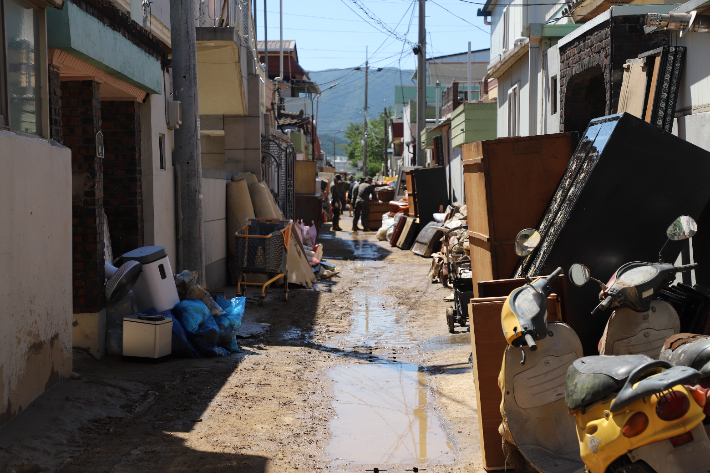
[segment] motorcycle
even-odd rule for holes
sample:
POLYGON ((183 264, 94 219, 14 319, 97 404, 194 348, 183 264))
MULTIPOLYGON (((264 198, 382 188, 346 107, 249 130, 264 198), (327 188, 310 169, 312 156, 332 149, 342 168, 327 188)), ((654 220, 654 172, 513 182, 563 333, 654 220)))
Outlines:
POLYGON ((580 453, 589 473, 707 473, 710 466, 710 441, 702 423, 705 417, 704 408, 706 399, 703 393, 686 385, 701 376, 697 370, 684 366, 674 366, 664 360, 653 360, 645 355, 624 355, 618 356, 600 355, 576 359, 567 372, 565 400, 575 421, 580 453))
MULTIPOLYGON (((526 462, 540 472, 559 473, 575 473, 584 471, 575 434, 575 424, 570 416, 564 400, 565 390, 565 376, 570 365, 583 354, 581 342, 575 332, 565 323, 547 321, 547 299, 551 292, 551 282, 562 274, 561 267, 548 276, 528 281, 527 285, 512 291, 506 300, 501 312, 502 329, 508 345, 505 352, 499 377, 499 386, 502 395, 501 412, 503 420, 499 428, 503 441, 503 449, 507 459, 517 471, 522 471, 526 462)), ((522 257, 529 255, 541 240, 537 231, 531 229, 521 231, 516 239, 516 253, 522 257)))
MULTIPOLYGON (((665 263, 630 262, 623 265, 614 273, 606 284, 590 276, 590 271, 586 266, 576 263, 569 268, 569 280, 579 288, 592 280, 601 286, 600 303, 592 312, 592 316, 609 308, 617 308, 609 318, 603 335, 599 343, 599 353, 603 355, 619 355, 644 354, 656 360, 664 343, 671 335, 680 332, 680 322, 677 311, 667 302, 654 299, 659 290, 673 283, 677 273, 694 269, 698 265, 692 264, 678 267, 665 263)), ((668 241, 677 241, 689 238, 698 230, 695 222, 691 217, 681 216, 667 230, 668 241)))
MULTIPOLYGON (((695 265, 676 267, 668 264, 633 262, 620 267, 606 285, 596 280, 602 287, 601 302, 592 313, 612 307, 619 307, 610 318, 599 346, 601 355, 578 358, 567 371, 565 400, 575 421, 580 455, 590 473, 708 472, 710 467, 710 441, 703 425, 707 395, 701 390, 690 386, 703 375, 691 366, 675 366, 666 360, 652 360, 660 354, 659 338, 670 330, 674 333, 679 330, 678 316, 670 305, 652 299, 657 290, 672 283, 677 272, 692 269, 695 265)), ((695 222, 688 217, 681 217, 672 224, 667 233, 670 241, 689 238, 695 232, 695 222)), ((570 268, 569 277, 573 284, 580 286, 592 279, 586 267, 576 264, 570 268)))

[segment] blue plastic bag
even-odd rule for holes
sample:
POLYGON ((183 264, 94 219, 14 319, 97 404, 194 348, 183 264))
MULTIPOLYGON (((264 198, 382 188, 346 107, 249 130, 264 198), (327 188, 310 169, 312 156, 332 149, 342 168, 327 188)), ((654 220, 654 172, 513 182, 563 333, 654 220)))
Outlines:
POLYGON ((219 329, 216 322, 212 316, 209 316, 198 328, 194 333, 188 332, 188 336, 194 346, 200 355, 205 357, 226 356, 230 354, 225 348, 220 347, 217 343, 219 339, 219 329))
POLYGON ((177 317, 169 310, 158 312, 154 309, 151 309, 140 313, 142 314, 153 315, 163 315, 164 317, 172 319, 172 331, 171 354, 174 356, 188 358, 200 358, 200 356, 195 349, 189 340, 186 332, 177 317))
POLYGON ((182 301, 173 308, 173 312, 184 327, 188 338, 194 347, 200 355, 205 357, 224 356, 229 355, 228 351, 218 345, 220 330, 208 307, 202 301, 189 299, 182 301))
POLYGON ((173 313, 178 319, 187 332, 195 333, 198 329, 211 315, 209 308, 202 302, 198 300, 189 299, 180 302, 172 309, 173 313))
POLYGON ((215 315, 214 317, 219 329, 219 334, 218 345, 227 349, 231 352, 237 352, 240 350, 235 336, 237 331, 241 328, 242 320, 245 309, 246 297, 236 297, 228 301, 222 296, 216 297, 216 303, 225 311, 225 315, 215 315))

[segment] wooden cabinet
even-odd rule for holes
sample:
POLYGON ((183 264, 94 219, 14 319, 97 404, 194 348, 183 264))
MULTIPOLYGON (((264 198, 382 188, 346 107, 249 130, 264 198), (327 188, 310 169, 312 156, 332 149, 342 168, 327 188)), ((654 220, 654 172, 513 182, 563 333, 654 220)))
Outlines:
POLYGON ((409 213, 410 216, 416 217, 417 213, 417 205, 415 183, 414 174, 414 170, 407 170, 406 173, 406 186, 408 195, 409 213))
POLYGON ((468 215, 469 235, 475 296, 479 298, 477 281, 511 278, 519 260, 514 250, 515 237, 521 229, 537 227, 566 169, 576 145, 576 134, 566 133, 528 137, 514 137, 471 143, 463 146, 465 193, 468 215))

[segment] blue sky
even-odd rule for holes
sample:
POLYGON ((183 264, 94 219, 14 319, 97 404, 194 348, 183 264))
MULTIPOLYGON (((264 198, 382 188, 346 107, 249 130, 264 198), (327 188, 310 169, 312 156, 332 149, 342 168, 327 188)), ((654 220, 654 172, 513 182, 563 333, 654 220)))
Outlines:
MULTIPOLYGON (((370 61, 372 67, 400 67, 404 69, 415 69, 416 57, 412 54, 411 45, 403 43, 402 38, 416 44, 418 31, 418 2, 413 0, 296 0, 283 0, 284 39, 296 39, 300 63, 306 70, 315 71, 328 69, 356 67, 364 62, 366 45, 369 49, 370 61), (364 6, 373 17, 383 22, 399 39, 382 31, 385 27, 379 25, 359 8, 357 4, 364 6)), ((472 50, 489 48, 490 26, 483 25, 483 18, 475 15, 483 0, 428 0, 426 13, 427 31, 427 57, 451 54, 466 51, 468 40, 472 43, 472 50)), ((279 40, 279 0, 267 0, 268 22, 268 40, 279 40)), ((263 0, 257 0, 257 17, 258 39, 264 40, 263 0)))

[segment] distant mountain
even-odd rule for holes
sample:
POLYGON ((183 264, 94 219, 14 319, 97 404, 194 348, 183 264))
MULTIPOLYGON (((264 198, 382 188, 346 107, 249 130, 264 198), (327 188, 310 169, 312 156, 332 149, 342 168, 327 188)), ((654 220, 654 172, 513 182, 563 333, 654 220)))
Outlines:
MULTIPOLYGON (((333 151, 333 139, 339 145, 348 142, 338 130, 345 130, 350 122, 362 123, 363 119, 365 80, 364 67, 360 72, 352 69, 337 69, 322 71, 309 72, 310 78, 319 85, 322 90, 335 83, 339 84, 333 88, 323 93, 319 100, 318 123, 318 132, 324 149, 329 157, 333 151)), ((385 68, 378 72, 376 68, 370 68, 368 90, 368 117, 372 119, 378 116, 386 107, 394 109, 394 86, 399 85, 416 85, 411 79, 414 70, 402 70, 395 68, 385 68)), ((344 154, 344 149, 338 147, 337 154, 344 154)))

